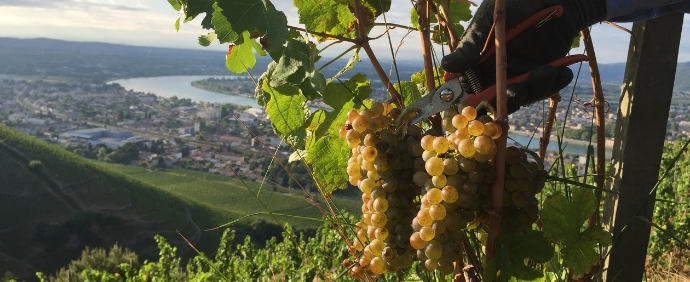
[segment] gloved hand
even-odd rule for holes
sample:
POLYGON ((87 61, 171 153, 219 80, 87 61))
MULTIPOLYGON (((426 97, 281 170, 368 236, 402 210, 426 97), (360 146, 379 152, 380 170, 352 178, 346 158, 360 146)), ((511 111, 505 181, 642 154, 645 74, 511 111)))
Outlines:
MULTIPOLYGON (((515 112, 521 107, 544 99, 564 88, 573 79, 573 72, 567 67, 555 68, 546 64, 556 59, 566 56, 574 39, 581 30, 604 19, 606 14, 606 0, 506 0, 506 29, 513 27, 539 11, 554 5, 561 5, 565 11, 560 18, 552 18, 539 28, 531 27, 524 31, 507 43, 508 78, 533 71, 524 83, 514 83, 507 86, 508 94, 508 113, 515 112)), ((484 0, 478 9, 455 51, 442 59, 442 67, 448 72, 459 73, 472 69, 478 74, 484 88, 495 84, 495 55, 480 64, 480 53, 484 47, 492 27, 495 0, 484 0)), ((488 44, 493 45, 493 33, 488 44)))

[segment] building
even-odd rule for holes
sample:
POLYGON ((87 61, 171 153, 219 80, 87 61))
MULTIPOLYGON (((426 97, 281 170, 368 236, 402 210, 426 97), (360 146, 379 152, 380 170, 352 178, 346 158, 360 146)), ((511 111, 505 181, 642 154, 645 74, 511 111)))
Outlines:
POLYGON ((681 131, 690 132, 690 122, 686 121, 680 121, 679 124, 679 130, 681 131))
POLYGON ((244 123, 248 125, 251 125, 256 121, 257 117, 256 115, 249 113, 244 112, 240 112, 238 116, 238 119, 244 123))
POLYGON ((221 112, 219 109, 213 108, 210 108, 197 112, 197 116, 206 120, 214 120, 218 118, 220 118, 221 112))
POLYGON ((21 113, 13 113, 8 116, 8 120, 13 121, 18 119, 23 120, 27 119, 27 116, 25 114, 21 113))
POLYGON ((144 97, 139 97, 141 103, 144 104, 151 104, 156 102, 156 97, 154 96, 142 96, 144 97))
POLYGON ((195 132, 195 127, 182 127, 178 128, 178 134, 182 135, 187 134, 191 134, 195 132))

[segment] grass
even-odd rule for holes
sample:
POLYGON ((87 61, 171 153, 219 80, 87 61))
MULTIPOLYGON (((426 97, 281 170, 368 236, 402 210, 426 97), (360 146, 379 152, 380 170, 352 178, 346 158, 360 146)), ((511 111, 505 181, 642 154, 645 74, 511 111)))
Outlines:
MULTIPOLYGON (((147 183, 153 184, 166 191, 185 196, 220 209, 239 214, 247 214, 265 211, 262 205, 256 200, 239 180, 229 177, 182 169, 149 170, 130 166, 111 164, 103 164, 109 168, 147 183)), ((319 218, 323 215, 306 197, 302 190, 275 187, 275 192, 272 185, 265 185, 258 197, 272 212, 282 213, 306 217, 319 218)), ((361 214, 361 204, 354 200, 333 198, 339 209, 358 216, 361 214)), ((322 222, 293 218, 283 218, 278 219, 298 227, 316 227, 321 226, 322 222)), ((245 182, 250 189, 255 193, 259 190, 260 183, 250 182, 245 182)), ((266 215, 256 216, 270 221, 270 217, 266 215)), ((310 192, 321 199, 317 191, 310 192)))
MULTIPOLYGON (((152 171, 137 167, 103 163, 83 158, 59 147, 0 125, 0 205, 3 211, 3 223, 0 229, 0 251, 44 272, 51 273, 79 255, 85 246, 108 248, 116 242, 137 252, 141 259, 156 259, 157 251, 153 236, 160 233, 184 252, 185 257, 193 256, 176 230, 188 238, 202 251, 210 254, 217 249, 222 230, 203 232, 248 214, 265 210, 238 180, 222 176, 180 169, 152 171), (28 163, 32 160, 42 160, 49 178, 42 172, 29 170, 28 163), (102 215, 91 218, 116 218, 108 223, 82 220, 90 214, 102 215), (47 230, 40 226, 51 226, 47 230)), ((271 211, 319 219, 322 213, 305 199, 302 191, 282 188, 265 185, 259 197, 271 211)), ((235 243, 241 243, 247 235, 260 246, 272 236, 280 236, 281 230, 269 216, 262 215, 245 219, 232 225, 237 232, 235 243)), ((288 222, 298 230, 321 226, 323 222, 279 216, 280 222, 288 222)), ((360 205, 354 200, 335 199, 340 207, 358 215, 360 205)), ((34 276, 30 269, 17 266, 12 270, 23 279, 34 276)), ((252 191, 258 191, 259 183, 247 183, 252 191)))

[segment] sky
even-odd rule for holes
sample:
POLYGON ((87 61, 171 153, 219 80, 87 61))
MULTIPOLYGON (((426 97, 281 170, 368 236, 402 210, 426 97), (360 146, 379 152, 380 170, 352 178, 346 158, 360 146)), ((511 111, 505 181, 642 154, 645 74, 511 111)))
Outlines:
MULTIPOLYGON (((216 43, 209 47, 203 47, 197 44, 197 36, 208 33, 200 27, 201 17, 181 26, 179 32, 175 31, 174 24, 178 13, 164 0, 130 0, 126 1, 104 0, 0 0, 0 37, 35 38, 40 37, 73 41, 91 41, 143 46, 215 50, 227 50, 228 46, 216 43)), ((596 24, 592 30, 592 36, 599 63, 613 63, 626 61, 630 37, 627 33, 605 24, 596 24)), ((398 52, 398 58, 409 60, 421 60, 420 41, 418 32, 411 32, 404 40, 398 52)), ((389 22, 409 25, 409 14, 412 4, 406 0, 394 0, 394 5, 386 15, 389 22)), ((679 57, 680 62, 690 61, 690 16, 686 14, 684 24, 679 57)), ((290 0, 271 0, 277 9, 285 13, 290 25, 300 26, 296 9, 290 0)), ((370 43, 380 60, 390 60, 391 54, 388 40, 384 37, 370 43)), ((392 44, 395 48, 408 31, 401 29, 390 30, 392 44)), ((344 43, 330 48, 324 52, 324 56, 336 56, 351 46, 344 43)), ((377 28, 371 32, 372 36, 382 34, 384 28, 377 28)), ((631 23, 621 25, 631 29, 631 23)), ((576 54, 583 50, 574 50, 576 54)), ((363 51, 360 56, 366 57, 363 51)), ((480 0, 475 3, 480 4, 480 0)))

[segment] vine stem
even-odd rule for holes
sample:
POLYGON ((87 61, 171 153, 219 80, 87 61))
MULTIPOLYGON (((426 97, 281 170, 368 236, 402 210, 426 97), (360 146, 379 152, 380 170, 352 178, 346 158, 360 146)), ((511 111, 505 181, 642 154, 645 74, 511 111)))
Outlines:
MULTIPOLYGON (((581 31, 586 53, 589 58, 589 64, 594 94, 596 122, 597 126, 597 161, 596 168, 597 176, 596 180, 598 188, 603 188, 605 181, 605 164, 606 160, 605 155, 605 102, 603 94, 597 60, 589 30, 585 29, 581 31)), ((599 212, 602 192, 598 190, 595 193, 597 200, 597 209, 589 216, 587 224, 587 228, 591 227, 597 224, 597 219, 599 212)), ((586 273, 580 281, 590 281, 593 274, 597 272, 599 266, 593 266, 589 273, 586 273)))
POLYGON ((553 127, 553 124, 555 119, 556 109, 558 104, 561 100, 561 95, 557 93, 550 96, 550 106, 547 118, 547 122, 542 136, 540 139, 539 155, 544 161, 545 157, 547 148, 550 141, 551 132, 553 127))
MULTIPOLYGON (((431 52, 430 25, 429 16, 431 3, 427 0, 419 0, 417 3, 418 22, 422 47, 422 55, 423 57, 427 92, 430 92, 436 88, 435 77, 431 52)), ((441 119, 439 114, 436 114, 429 117, 433 128, 437 134, 441 134, 441 119)))
POLYGON ((389 79, 375 55, 369 43, 369 39, 366 34, 364 23, 364 17, 362 14, 360 0, 354 0, 354 8, 355 16, 357 19, 357 24, 356 26, 358 34, 358 38, 354 42, 362 47, 368 56, 371 62, 382 82, 385 86, 393 99, 393 103, 399 108, 404 108, 404 101, 402 97, 395 88, 389 79))
POLYGON ((497 173, 497 177, 492 186, 491 199, 492 212, 489 222, 489 227, 485 259, 484 263, 487 264, 496 254, 496 242, 499 236, 501 225, 501 219, 503 208, 503 195, 505 176, 505 159, 508 130, 507 93, 506 83, 507 75, 507 57, 506 53, 505 28, 506 15, 505 0, 496 0, 494 13, 495 33, 496 59, 496 102, 497 114, 496 119, 503 131, 500 137, 496 140, 497 152, 494 158, 493 163, 497 173))
POLYGON ((442 15, 436 14, 438 21, 447 29, 449 36, 449 45, 450 53, 454 51, 459 41, 459 36, 455 28, 453 19, 451 18, 449 2, 450 0, 440 1, 440 11, 442 15))

